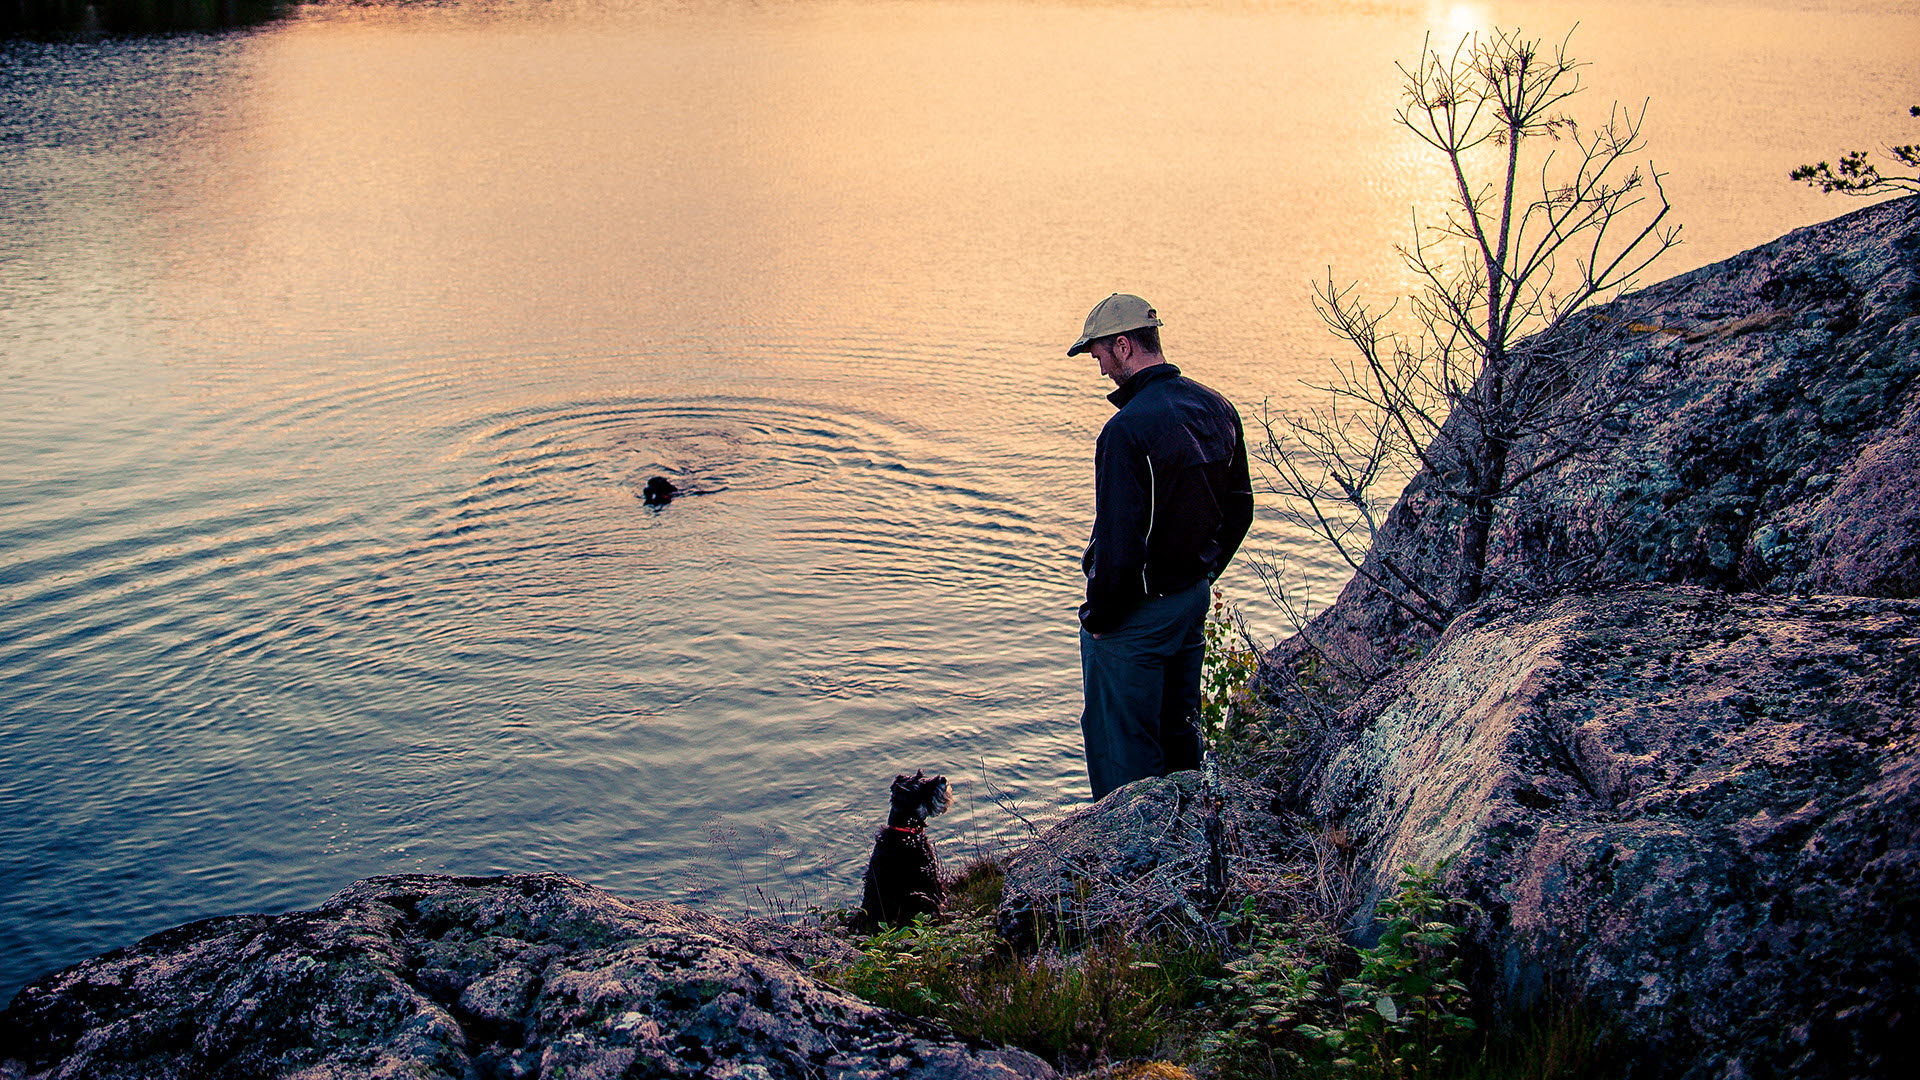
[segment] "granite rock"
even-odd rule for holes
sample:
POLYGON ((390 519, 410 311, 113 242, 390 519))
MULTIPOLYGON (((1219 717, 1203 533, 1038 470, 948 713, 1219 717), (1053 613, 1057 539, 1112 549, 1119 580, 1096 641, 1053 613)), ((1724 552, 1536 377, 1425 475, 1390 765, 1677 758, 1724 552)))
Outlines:
POLYGON ((850 946, 819 932, 772 922, 725 920, 674 904, 629 902, 560 874, 489 878, 391 875, 357 883, 313 911, 207 919, 158 934, 28 985, 0 1017, 0 1078, 131 1080, 379 1078, 668 1077, 1018 1080, 1054 1076, 1052 1068, 1025 1052, 968 1042, 937 1026, 868 1004, 810 978, 805 969, 815 961, 849 958, 850 946))
POLYGON ((1119 932, 1136 939, 1155 934, 1172 934, 1203 941, 1216 934, 1220 908, 1250 895, 1272 898, 1310 884, 1309 855, 1291 817, 1280 814, 1273 793, 1245 778, 1222 773, 1209 785, 1202 771, 1186 771, 1126 784, 1095 803, 1080 808, 1044 830, 1007 860, 997 923, 1001 936, 1020 949, 1046 941, 1071 944, 1093 935, 1119 932))
POLYGON ((1634 1075, 1718 1077, 1890 1075, 1920 1038, 1920 616, 1920 602, 1848 597, 1733 595, 1698 587, 1635 586, 1570 595, 1536 605, 1490 604, 1457 619, 1430 654, 1349 709, 1343 735, 1307 793, 1316 817, 1353 837, 1363 895, 1350 930, 1364 938, 1369 911, 1410 865, 1444 863, 1443 888, 1483 909, 1470 934, 1482 986, 1523 1007, 1547 992, 1580 1000, 1618 1026, 1616 1045, 1635 1060, 1634 1075))
MULTIPOLYGON (((1633 403, 1607 452, 1546 468, 1519 496, 1499 503, 1489 541, 1488 576, 1495 595, 1537 593, 1575 584, 1646 582, 1709 585, 1734 591, 1800 592, 1920 598, 1920 197, 1904 197, 1866 207, 1624 297, 1576 322, 1569 339, 1596 342, 1566 392, 1598 402, 1622 397, 1633 403)), ((1287 650, 1313 645, 1366 682, 1436 637, 1359 575, 1287 650)), ((1390 554, 1434 596, 1452 596, 1463 511, 1424 470, 1414 476, 1374 539, 1369 562, 1390 554)), ((1541 448, 1523 443, 1513 450, 1515 472, 1528 467, 1541 448)))

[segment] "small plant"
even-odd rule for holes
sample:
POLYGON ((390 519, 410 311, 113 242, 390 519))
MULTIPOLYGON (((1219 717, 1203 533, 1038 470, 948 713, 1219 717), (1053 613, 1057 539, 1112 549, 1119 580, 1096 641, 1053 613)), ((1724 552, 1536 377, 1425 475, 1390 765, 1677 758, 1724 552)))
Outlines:
POLYGON ((1204 627, 1205 649, 1201 682, 1201 720, 1203 732, 1210 746, 1223 747, 1244 735, 1257 712, 1249 691, 1249 683, 1258 666, 1260 654, 1239 620, 1237 612, 1216 589, 1204 627))
POLYGON ((1382 1077, 1431 1076, 1476 1025, 1468 1014, 1468 990, 1456 976, 1455 940, 1460 928, 1440 917, 1453 902, 1440 895, 1436 884, 1438 868, 1408 868, 1395 893, 1379 903, 1378 919, 1385 924, 1376 946, 1359 951, 1360 969, 1338 986, 1341 1016, 1335 1025, 1303 1025, 1301 1030, 1333 1053, 1336 1064, 1364 1067, 1382 1077))
MULTIPOLYGON (((1856 150, 1845 153, 1836 169, 1823 160, 1816 164, 1799 166, 1788 175, 1790 179, 1803 182, 1825 193, 1839 192, 1851 195, 1867 196, 1897 191, 1920 192, 1920 175, 1885 175, 1871 162, 1867 151, 1856 150)), ((1920 144, 1883 146, 1886 154, 1908 169, 1920 170, 1920 144)), ((1912 106, 1909 111, 1911 116, 1920 117, 1920 106, 1912 106)))
POLYGON ((1440 917, 1454 904, 1437 891, 1437 869, 1409 868, 1396 891, 1380 903, 1377 916, 1384 925, 1378 944, 1363 950, 1347 950, 1328 926, 1310 921, 1278 929, 1247 909, 1240 920, 1250 930, 1244 956, 1226 963, 1227 975, 1209 982, 1217 997, 1222 1028, 1203 1042, 1202 1054, 1220 1075, 1242 1077, 1315 1075, 1329 1072, 1395 1079, 1438 1075, 1451 1062, 1465 1057, 1474 1028, 1465 985, 1456 978, 1458 927, 1440 917))
POLYGON ((878 1005, 918 1015, 938 1016, 953 1009, 962 998, 962 984, 968 973, 993 959, 999 946, 988 917, 976 914, 956 917, 941 924, 922 914, 906 925, 879 930, 861 944, 861 958, 844 967, 829 968, 821 972, 829 981, 878 1005))
POLYGON ((1206 987, 1222 997, 1221 1026, 1202 1040, 1199 1055, 1220 1075, 1252 1077, 1289 1075, 1307 1068, 1321 1056, 1299 1030, 1308 1020, 1329 1014, 1334 1002, 1330 968, 1341 947, 1337 937, 1323 924, 1309 920, 1284 932, 1253 911, 1251 897, 1229 922, 1248 929, 1244 955, 1225 964, 1225 976, 1207 981, 1206 987))

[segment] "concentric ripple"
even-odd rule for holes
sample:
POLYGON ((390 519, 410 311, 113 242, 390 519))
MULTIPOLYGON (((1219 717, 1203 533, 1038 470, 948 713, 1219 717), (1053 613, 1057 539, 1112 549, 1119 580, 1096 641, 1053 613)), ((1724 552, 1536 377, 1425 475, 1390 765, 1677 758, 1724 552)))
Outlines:
MULTIPOLYGON (((415 867, 473 872, 552 866, 655 894, 700 895, 706 829, 716 813, 791 813, 787 835, 813 852, 809 876, 862 855, 841 850, 850 779, 915 760, 944 769, 1001 755, 1012 737, 1068 765, 1069 636, 1033 640, 1035 611, 1069 613, 1074 514, 1054 504, 1067 482, 1050 458, 1027 462, 885 412, 786 394, 701 393, 682 399, 578 392, 598 379, 598 360, 528 362, 487 355, 400 370, 311 370, 294 379, 214 369, 202 395, 135 402, 145 413, 108 455, 61 454, 55 471, 20 477, 3 489, 0 666, 11 727, 0 774, 0 844, 16 852, 22 902, 63 928, 50 943, 6 937, 23 966, 92 949, 97 937, 58 897, 110 890, 125 919, 156 926, 189 914, 309 903, 354 876, 415 867), (652 474, 699 493, 650 508, 637 495, 652 474), (167 874, 128 878, 126 867, 165 864, 167 874)), ((1016 773, 1001 788, 1031 793, 1036 779, 1016 773)))
POLYGON ((468 439, 492 453, 497 474, 535 482, 570 476, 640 488, 652 475, 666 475, 686 488, 762 490, 811 483, 844 466, 901 467, 896 442, 898 423, 852 412, 822 413, 816 408, 749 398, 718 396, 691 402, 656 400, 578 402, 532 410, 479 424, 468 439))

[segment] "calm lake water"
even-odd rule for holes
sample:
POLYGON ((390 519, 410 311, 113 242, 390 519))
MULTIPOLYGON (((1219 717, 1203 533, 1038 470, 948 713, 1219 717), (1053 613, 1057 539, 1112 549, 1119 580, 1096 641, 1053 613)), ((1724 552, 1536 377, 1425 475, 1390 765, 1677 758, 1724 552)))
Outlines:
MULTIPOLYGON (((1335 347, 1311 311, 1308 285, 1328 268, 1394 293, 1409 204, 1439 191, 1439 168, 1391 125, 1399 61, 1439 37, 1499 23, 1572 41, 1590 67, 1587 108, 1651 97, 1647 134, 1687 239, 1655 277, 1704 264, 1853 207, 1786 182, 1794 164, 1914 135, 1906 110, 1920 77, 1920 8, 1908 2, 1333 3, 605 2, 318 5, 245 32, 63 43, 0 44, 0 997, 55 967, 197 916, 305 907, 372 873, 566 871, 625 894, 744 906, 849 902, 893 772, 927 767, 954 778, 959 801, 937 831, 949 859, 1001 847, 1022 831, 990 791, 1043 820, 1084 799, 1074 625, 1094 434, 1110 411, 1094 364, 1062 357, 1090 304, 1119 288, 1161 307, 1170 357, 1243 405, 1289 407, 1335 347), (648 509, 635 493, 655 473, 714 493, 648 509)), ((1344 576, 1264 519, 1248 550, 1302 554, 1323 599, 1344 576)), ((1264 634, 1282 628, 1243 559, 1224 584, 1264 634)))

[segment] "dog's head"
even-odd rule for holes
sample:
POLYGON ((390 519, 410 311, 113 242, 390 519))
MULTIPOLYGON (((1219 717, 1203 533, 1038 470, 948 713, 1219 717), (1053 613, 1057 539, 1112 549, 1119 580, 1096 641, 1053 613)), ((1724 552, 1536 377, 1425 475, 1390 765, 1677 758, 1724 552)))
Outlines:
POLYGON ((670 501, 679 489, 672 482, 661 476, 654 476, 649 479, 643 491, 643 501, 649 504, 663 504, 670 501))
POLYGON ((891 785, 891 805, 895 812, 907 814, 923 820, 947 811, 951 801, 950 785, 944 776, 925 777, 923 770, 912 775, 898 774, 891 785))

